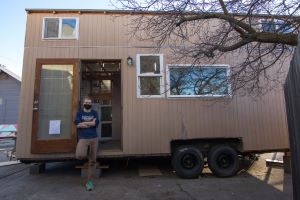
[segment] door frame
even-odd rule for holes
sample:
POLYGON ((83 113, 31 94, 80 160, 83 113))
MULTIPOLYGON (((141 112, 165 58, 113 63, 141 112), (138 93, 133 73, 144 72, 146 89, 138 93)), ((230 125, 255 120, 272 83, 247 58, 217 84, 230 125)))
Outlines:
POLYGON ((76 115, 78 103, 79 87, 79 73, 80 59, 58 59, 36 59, 35 76, 34 91, 33 108, 32 126, 31 149, 31 153, 35 154, 42 153, 74 153, 76 148, 77 140, 77 129, 74 123, 72 124, 71 133, 71 139, 49 140, 46 139, 42 140, 38 140, 39 116, 39 112, 34 109, 35 106, 39 106, 38 102, 39 102, 40 87, 41 77, 41 71, 42 65, 56 65, 54 64, 61 65, 66 64, 73 65, 73 78, 72 83, 73 81, 72 102, 72 114, 71 118, 72 122, 73 122, 76 115))

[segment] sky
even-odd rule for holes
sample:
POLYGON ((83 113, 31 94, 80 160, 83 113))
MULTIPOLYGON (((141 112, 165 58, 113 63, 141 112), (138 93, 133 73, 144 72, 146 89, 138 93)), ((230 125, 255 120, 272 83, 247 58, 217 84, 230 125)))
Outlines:
POLYGON ((21 77, 23 61, 24 45, 25 34, 26 16, 25 8, 43 8, 70 9, 115 9, 110 0, 1 0, 0 5, 0 64, 5 65, 7 69, 8 69, 21 77))

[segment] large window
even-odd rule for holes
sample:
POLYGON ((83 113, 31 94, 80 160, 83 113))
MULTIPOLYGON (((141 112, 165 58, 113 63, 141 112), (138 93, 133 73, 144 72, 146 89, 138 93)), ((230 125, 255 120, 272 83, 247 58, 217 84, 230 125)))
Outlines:
POLYGON ((41 69, 40 86, 39 99, 38 103, 39 107, 39 114, 38 139, 69 139, 73 136, 71 135, 72 119, 72 107, 73 85, 73 65, 42 65, 41 69), (55 134, 51 133, 51 121, 56 121, 59 123, 58 130, 55 134))
POLYGON ((43 27, 43 39, 78 39, 78 18, 44 18, 43 27))
POLYGON ((139 97, 163 97, 164 95, 163 72, 163 56, 160 54, 138 54, 137 57, 137 95, 139 97))
POLYGON ((288 24, 287 22, 280 20, 269 20, 265 19, 267 20, 260 20, 260 23, 262 32, 269 32, 276 33, 274 32, 283 33, 290 33, 294 31, 294 29, 291 24, 288 24))
POLYGON ((229 67, 225 65, 198 66, 177 65, 169 65, 167 71, 167 78, 168 86, 167 88, 169 97, 221 97, 230 95, 230 86, 228 81, 229 73, 229 67))

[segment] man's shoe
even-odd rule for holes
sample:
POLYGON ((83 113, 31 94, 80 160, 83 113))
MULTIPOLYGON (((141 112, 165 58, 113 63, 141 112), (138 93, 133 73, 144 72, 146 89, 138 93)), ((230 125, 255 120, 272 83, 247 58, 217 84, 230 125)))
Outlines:
POLYGON ((87 191, 92 191, 94 189, 94 185, 92 181, 88 181, 86 184, 86 187, 87 191))

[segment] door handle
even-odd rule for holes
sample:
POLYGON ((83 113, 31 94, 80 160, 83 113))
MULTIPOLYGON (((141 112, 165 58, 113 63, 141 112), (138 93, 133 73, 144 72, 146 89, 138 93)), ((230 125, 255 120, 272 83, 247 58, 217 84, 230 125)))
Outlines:
POLYGON ((38 100, 35 100, 33 104, 33 111, 38 111, 38 102, 39 104, 38 100))

